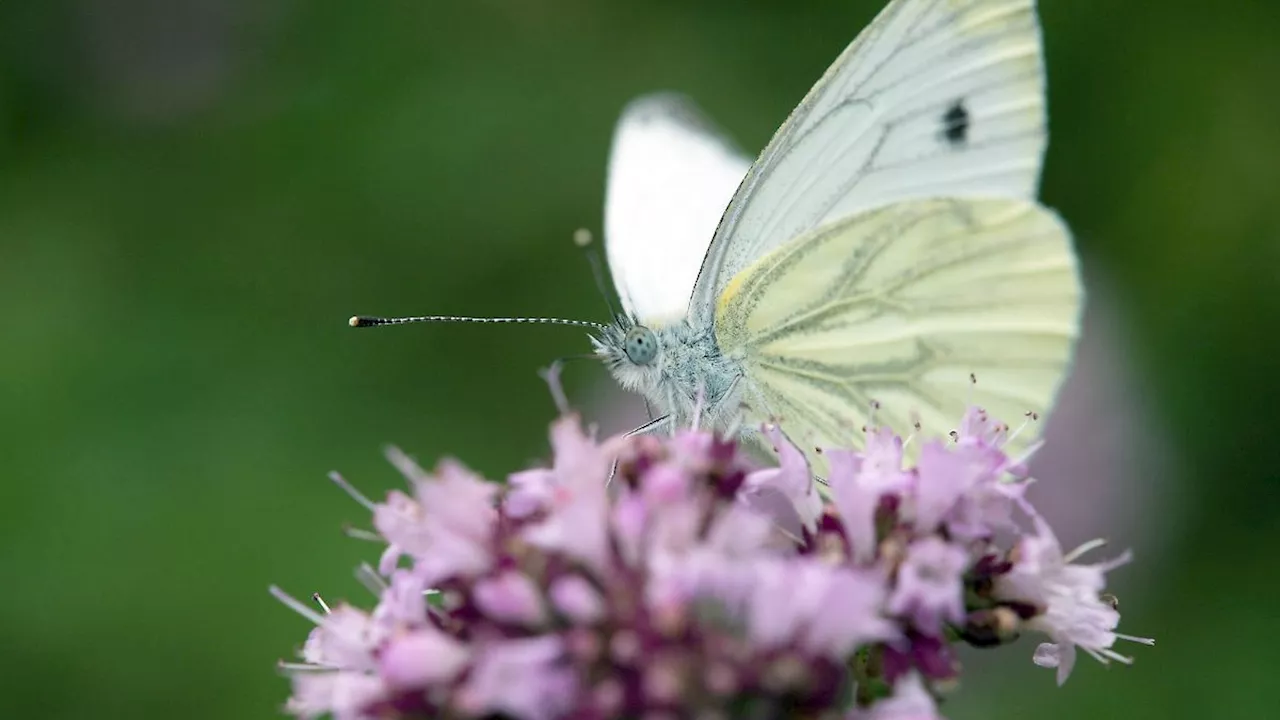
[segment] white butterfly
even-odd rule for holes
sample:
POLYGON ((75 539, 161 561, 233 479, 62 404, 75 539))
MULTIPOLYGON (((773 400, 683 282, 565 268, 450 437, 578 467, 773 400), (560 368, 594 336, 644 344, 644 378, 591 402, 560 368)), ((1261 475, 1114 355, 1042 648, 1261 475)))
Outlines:
MULTIPOLYGON (((1067 368, 1078 331, 1082 294, 1069 232, 1057 216, 1034 201, 1047 140, 1042 49, 1033 0, 893 0, 836 61, 785 122, 752 165, 684 100, 667 94, 643 98, 627 107, 616 131, 609 173, 605 224, 607 257, 625 313, 611 325, 549 318, 353 317, 354 327, 429 321, 563 324, 595 328, 594 348, 623 387, 644 395, 661 413, 642 431, 700 424, 722 429, 777 422, 820 474, 826 466, 816 447, 859 445, 867 425, 945 434, 973 404, 1002 419, 1047 413, 1067 368)), ((1031 433, 1023 433, 1013 449, 1031 444, 1031 433)))
POLYGON ((644 98, 627 107, 616 131, 609 171, 605 228, 607 258, 626 314, 595 337, 595 348, 623 387, 641 394, 661 412, 652 427, 688 426, 696 418, 717 428, 775 420, 820 470, 825 465, 813 447, 858 445, 867 423, 945 434, 972 404, 1004 419, 1048 411, 1068 365, 1078 330, 1082 293, 1069 232, 1057 216, 1034 201, 1047 139, 1042 48, 1033 0, 894 0, 831 66, 751 165, 685 101, 669 94, 644 98))

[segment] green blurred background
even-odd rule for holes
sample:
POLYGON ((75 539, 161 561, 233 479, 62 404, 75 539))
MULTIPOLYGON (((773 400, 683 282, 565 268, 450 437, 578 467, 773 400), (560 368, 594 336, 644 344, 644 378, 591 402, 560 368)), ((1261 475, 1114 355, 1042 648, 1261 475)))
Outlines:
MULTIPOLYGON (((587 346, 577 329, 440 326, 353 332, 344 323, 350 313, 544 314, 602 320, 605 311, 571 231, 600 225, 606 154, 615 114, 632 95, 667 88, 691 93, 746 149, 756 150, 836 54, 879 9, 880 0, 806 2, 538 0, 258 0, 8 0, 0 5, 0 423, 3 460, 0 561, 10 581, 0 594, 0 717, 274 718, 288 688, 272 666, 301 642, 307 624, 267 597, 266 586, 365 600, 349 571, 377 548, 341 536, 342 522, 364 522, 362 511, 324 480, 337 467, 373 496, 398 483, 378 451, 391 441, 427 460, 449 452, 496 477, 542 454, 552 403, 535 369, 587 346)), ((1126 364, 1163 458, 1121 503, 1075 495, 1118 529, 1177 511, 1136 542, 1139 562, 1114 576, 1130 632, 1160 637, 1157 649, 1135 648, 1138 664, 1105 672, 1086 658, 1064 690, 1031 664, 1025 641, 981 679, 945 708, 952 718, 1275 717, 1280 578, 1280 442, 1270 415, 1279 406, 1280 240, 1280 15, 1272 1, 1044 0, 1053 137, 1042 194, 1072 222, 1090 274, 1124 329, 1111 357, 1126 364)), ((587 406, 604 391, 603 368, 570 366, 569 390, 587 406)))

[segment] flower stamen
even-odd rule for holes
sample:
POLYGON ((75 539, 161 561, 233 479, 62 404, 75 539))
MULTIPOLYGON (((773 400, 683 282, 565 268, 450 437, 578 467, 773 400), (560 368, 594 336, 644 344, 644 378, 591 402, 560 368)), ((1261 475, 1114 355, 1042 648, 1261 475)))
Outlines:
POLYGON ((329 479, 349 496, 367 510, 373 512, 376 507, 374 503, 361 493, 352 485, 337 471, 334 471, 329 474, 329 479))
POLYGON ((316 625, 323 625, 325 621, 324 617, 319 614, 290 595, 277 586, 271 585, 269 588, 269 593, 287 607, 311 622, 316 625))

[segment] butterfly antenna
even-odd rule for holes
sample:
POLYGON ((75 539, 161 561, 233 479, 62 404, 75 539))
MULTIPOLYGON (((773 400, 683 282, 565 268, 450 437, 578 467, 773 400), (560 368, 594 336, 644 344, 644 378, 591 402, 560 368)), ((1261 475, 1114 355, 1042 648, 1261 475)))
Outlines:
POLYGON ((603 268, 599 254, 595 247, 593 235, 588 228, 580 228, 574 232, 573 238, 575 245, 582 249, 590 265, 595 283, 598 291, 605 302, 611 316, 617 320, 621 317, 613 303, 605 282, 603 268))
POLYGON ((556 318, 534 317, 479 317, 457 316, 422 316, 391 318, 371 316, 352 316, 347 323, 356 328, 419 323, 494 323, 517 324, 540 324, 582 327, 604 330, 608 326, 595 322, 556 318))

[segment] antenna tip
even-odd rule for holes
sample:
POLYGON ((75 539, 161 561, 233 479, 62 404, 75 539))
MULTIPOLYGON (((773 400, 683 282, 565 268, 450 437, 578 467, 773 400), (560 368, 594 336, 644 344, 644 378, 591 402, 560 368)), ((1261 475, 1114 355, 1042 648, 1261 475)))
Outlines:
POLYGON ((573 235, 573 240, 576 245, 581 248, 586 247, 592 243, 593 236, 590 230, 586 228, 578 228, 573 235))
POLYGON ((353 328, 364 327, 369 327, 381 324, 379 318, 364 316, 352 316, 348 321, 348 325, 353 328))

